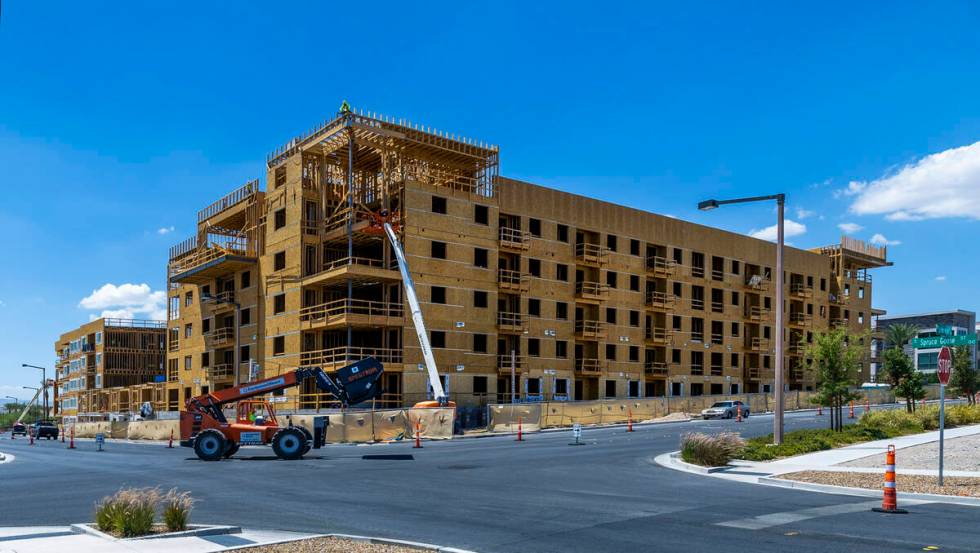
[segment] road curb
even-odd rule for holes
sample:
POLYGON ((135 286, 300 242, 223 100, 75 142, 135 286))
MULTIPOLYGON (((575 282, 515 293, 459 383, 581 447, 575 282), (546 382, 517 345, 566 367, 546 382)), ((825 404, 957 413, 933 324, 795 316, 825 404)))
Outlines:
POLYGON ((706 467, 685 462, 680 457, 680 450, 659 455, 653 458, 654 463, 667 468, 680 471, 685 472, 703 475, 709 475, 729 469, 734 467, 729 466, 713 467, 706 467))
POLYGON ((173 532, 128 538, 119 538, 110 534, 100 531, 90 523, 77 523, 70 525, 71 532, 78 534, 87 534, 107 540, 116 541, 132 541, 162 539, 167 539, 221 535, 234 534, 238 534, 242 532, 241 528, 237 526, 219 525, 192 525, 197 527, 189 530, 178 532, 173 532))
POLYGON ((309 535, 297 538, 292 538, 259 544, 246 545, 229 548, 223 551, 246 551, 253 548, 301 541, 320 538, 335 538, 374 544, 399 546, 426 551, 436 551, 440 553, 479 553, 474 551, 419 542, 393 539, 370 536, 363 536, 334 533, 309 535))
POLYGON ((13 455, 0 452, 0 464, 4 464, 12 462, 17 458, 13 455))
MULTIPOLYGON (((822 493, 863 497, 881 497, 883 493, 879 490, 838 486, 797 481, 770 477, 758 477, 757 482, 761 485, 822 493)), ((898 492, 897 497, 900 499, 915 500, 980 507, 980 498, 952 496, 947 495, 906 492, 898 492)))

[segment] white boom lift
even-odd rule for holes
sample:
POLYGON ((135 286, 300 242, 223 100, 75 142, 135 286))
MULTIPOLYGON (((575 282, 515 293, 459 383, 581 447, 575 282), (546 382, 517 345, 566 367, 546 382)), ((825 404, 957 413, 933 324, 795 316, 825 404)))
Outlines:
POLYGON ((384 222, 383 227, 395 254, 403 281, 406 298, 409 304, 414 327, 416 331, 428 374, 429 383, 433 391, 434 400, 416 403, 415 407, 433 407, 454 406, 453 402, 450 402, 441 382, 426 330, 421 310, 404 253, 393 229, 388 222, 384 222))
MULTIPOLYGON (((21 423, 23 419, 29 411, 31 406, 35 403, 47 387, 45 382, 45 386, 37 390, 35 394, 31 400, 26 404, 24 409, 21 413, 19 417, 17 418, 16 423, 21 423)), ((45 417, 48 415, 46 413, 42 415, 45 417)))

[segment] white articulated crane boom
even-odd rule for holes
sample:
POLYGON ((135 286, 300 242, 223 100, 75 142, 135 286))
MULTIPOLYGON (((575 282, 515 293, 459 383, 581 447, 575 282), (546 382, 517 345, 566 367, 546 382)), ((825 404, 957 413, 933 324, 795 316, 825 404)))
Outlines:
MULTIPOLYGON (((20 424, 29 411, 31 406, 36 402, 41 395, 46 389, 47 386, 44 386, 36 391, 36 392, 32 399, 26 404, 24 409, 19 416, 15 422, 20 424)), ((42 415, 46 417, 46 414, 42 415)))
POLYGON ((384 222, 383 228, 391 244, 396 257, 403 282, 406 296, 411 312, 412 319, 428 374, 429 383, 433 391, 434 400, 416 403, 416 407, 430 407, 453 406, 448 397, 442 385, 425 327, 421 309, 418 300, 405 256, 394 230, 388 222, 384 222))

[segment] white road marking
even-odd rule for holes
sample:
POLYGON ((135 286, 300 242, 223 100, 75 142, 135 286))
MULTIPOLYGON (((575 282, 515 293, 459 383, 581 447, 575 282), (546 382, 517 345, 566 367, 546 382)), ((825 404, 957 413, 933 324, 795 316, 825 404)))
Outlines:
MULTIPOLYGON (((717 523, 716 525, 720 526, 752 530, 759 530, 775 526, 783 525, 810 519, 864 511, 869 511, 874 507, 880 507, 882 501, 877 500, 858 503, 839 504, 794 511, 775 513, 749 518, 717 523)), ((931 503, 930 501, 906 500, 901 503, 905 505, 931 503)))

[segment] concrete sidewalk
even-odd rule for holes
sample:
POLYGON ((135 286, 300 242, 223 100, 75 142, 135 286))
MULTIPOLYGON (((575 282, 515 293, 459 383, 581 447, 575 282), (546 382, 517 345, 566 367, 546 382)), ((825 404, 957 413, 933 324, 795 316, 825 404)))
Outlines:
MULTIPOLYGON (((939 431, 925 433, 869 442, 766 462, 734 461, 727 467, 702 467, 682 462, 677 452, 657 456, 654 462, 667 468, 745 483, 772 485, 820 492, 867 496, 880 495, 880 491, 818 484, 811 484, 779 479, 779 475, 807 471, 847 472, 860 473, 884 473, 882 468, 844 466, 840 464, 880 454, 883 465, 888 446, 893 444, 897 450, 939 441, 939 431)), ((980 506, 980 499, 927 494, 899 493, 899 497, 980 506)), ((945 440, 980 434, 980 425, 972 425, 945 430, 945 440)), ((902 469, 900 463, 896 470, 899 475, 938 475, 938 469, 902 469)), ((980 477, 980 472, 944 470, 944 474, 951 477, 980 477)))
POLYGON ((269 544, 312 537, 317 535, 292 532, 242 529, 240 533, 217 535, 143 539, 111 539, 83 533, 75 533, 70 526, 41 526, 37 527, 0 527, 0 553, 61 553, 68 551, 75 553, 122 553, 145 552, 180 553, 204 553, 224 551, 237 547, 269 544))

